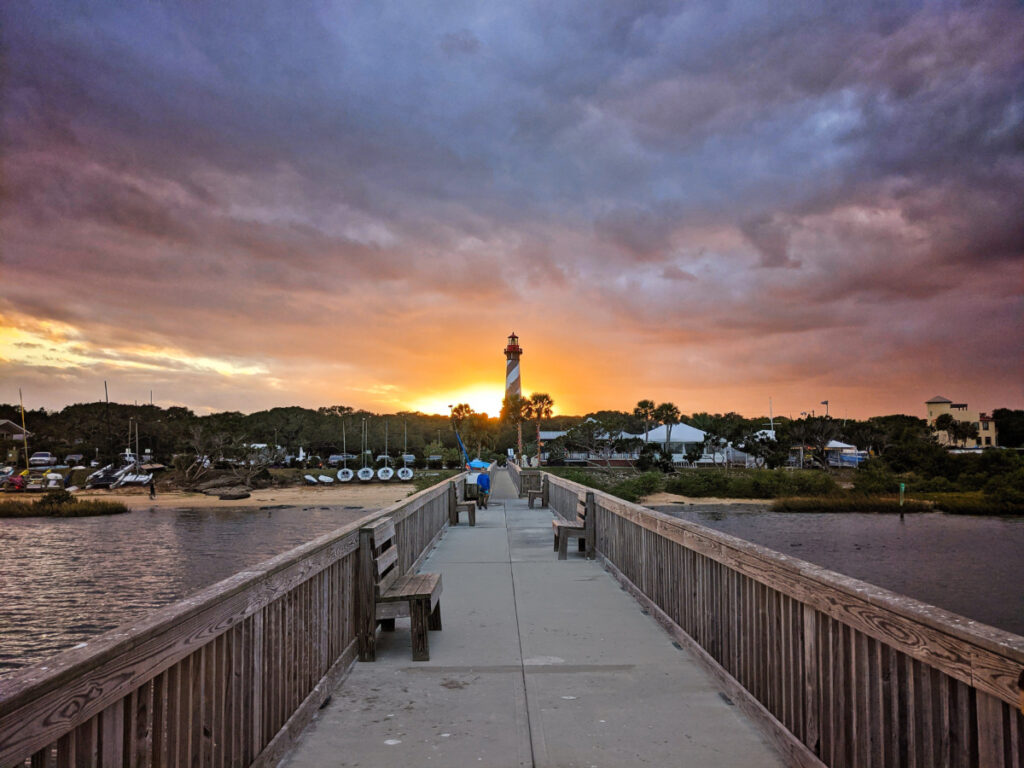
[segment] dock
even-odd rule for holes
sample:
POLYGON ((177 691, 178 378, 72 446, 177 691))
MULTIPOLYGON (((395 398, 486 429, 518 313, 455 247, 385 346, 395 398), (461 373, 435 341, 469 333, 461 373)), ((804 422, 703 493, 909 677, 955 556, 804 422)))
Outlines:
POLYGON ((1024 768, 1024 721, 1017 687, 1024 665, 1024 638, 708 528, 645 508, 543 471, 491 466, 493 502, 468 526, 465 472, 0 681, 0 768, 248 768, 393 765, 568 766, 683 765, 861 768, 1024 768), (408 620, 375 612, 390 568, 418 602, 409 608, 420 628, 414 650, 408 620), (553 551, 552 520, 573 534, 568 552, 553 551), (436 580, 416 572, 441 573, 440 617, 433 610, 436 580))
POLYGON ((357 663, 348 678, 309 727, 283 765, 287 768, 319 768, 323 766, 480 766, 484 768, 539 766, 783 766, 772 747, 698 665, 598 563, 573 552, 565 562, 554 559, 550 510, 527 508, 506 473, 498 472, 489 508, 478 511, 475 528, 462 524, 450 529, 422 565, 422 570, 443 574, 443 631, 430 634, 430 662, 411 663, 408 620, 398 622, 397 631, 379 634, 375 663, 357 663))

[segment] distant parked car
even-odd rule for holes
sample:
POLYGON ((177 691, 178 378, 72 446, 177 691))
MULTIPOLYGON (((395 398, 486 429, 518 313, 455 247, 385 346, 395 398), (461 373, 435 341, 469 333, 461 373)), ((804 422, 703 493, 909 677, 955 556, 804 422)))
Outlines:
POLYGON ((81 454, 74 453, 76 454, 70 454, 65 457, 65 462, 68 466, 72 466, 83 463, 82 462, 85 457, 81 454))
POLYGON ((49 452, 35 452, 29 459, 29 466, 53 466, 57 464, 58 460, 56 456, 49 452))

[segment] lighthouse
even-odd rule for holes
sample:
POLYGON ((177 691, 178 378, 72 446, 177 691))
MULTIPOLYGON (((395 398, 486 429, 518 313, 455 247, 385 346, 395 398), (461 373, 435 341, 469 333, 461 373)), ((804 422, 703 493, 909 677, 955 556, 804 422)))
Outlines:
POLYGON ((522 392, 519 361, 522 354, 522 350, 518 343, 518 338, 514 332, 508 336, 508 343, 505 349, 505 353, 507 362, 506 369, 506 382, 505 393, 506 397, 513 396, 521 397, 522 392))

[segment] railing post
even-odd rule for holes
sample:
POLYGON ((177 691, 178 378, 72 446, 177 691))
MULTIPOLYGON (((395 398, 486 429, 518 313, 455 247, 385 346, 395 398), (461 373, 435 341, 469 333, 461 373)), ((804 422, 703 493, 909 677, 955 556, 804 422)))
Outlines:
POLYGON ((549 508, 549 497, 550 491, 549 482, 549 478, 546 474, 542 476, 542 502, 541 506, 545 508, 549 508))
POLYGON ((819 694, 818 685, 817 612, 813 607, 804 604, 802 608, 803 612, 803 634, 804 682, 803 701, 805 734, 804 743, 813 753, 820 756, 818 713, 819 694))
POLYGON ((449 524, 453 526, 457 525, 457 493, 454 481, 449 481, 448 486, 448 512, 449 524))
POLYGON ((588 491, 585 498, 586 510, 585 539, 586 558, 593 559, 596 557, 596 507, 595 496, 592 491, 588 491))
POLYGON ((375 612, 375 597, 373 593, 375 580, 373 572, 374 563, 372 553, 372 530, 363 528, 359 531, 358 574, 356 589, 358 654, 360 661, 366 662, 375 660, 376 627, 375 612))
POLYGON ((263 689, 264 633, 264 616, 265 608, 261 608, 254 613, 252 619, 252 715, 252 755, 259 755, 264 746, 263 725, 263 689))
POLYGON ((995 697, 982 691, 977 691, 977 729, 979 768, 1000 768, 1004 765, 1003 722, 1003 702, 995 697))

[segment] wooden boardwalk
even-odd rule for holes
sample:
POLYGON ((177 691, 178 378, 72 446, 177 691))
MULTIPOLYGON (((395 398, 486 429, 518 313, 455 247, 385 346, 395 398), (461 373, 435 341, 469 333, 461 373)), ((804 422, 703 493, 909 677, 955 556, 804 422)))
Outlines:
POLYGON ((572 551, 567 561, 557 561, 551 545, 551 511, 526 508, 505 472, 498 472, 489 510, 479 510, 476 527, 460 525, 448 531, 422 567, 442 574, 444 631, 431 634, 431 661, 411 663, 408 621, 399 621, 398 631, 378 635, 377 662, 359 663, 301 739, 285 764, 290 768, 318 768, 323 765, 480 766, 782 766, 781 759, 741 712, 722 695, 713 680, 599 565, 572 551))
POLYGON ((745 541, 641 507, 545 473, 514 468, 494 472, 494 505, 479 515, 476 527, 452 527, 465 475, 459 475, 126 625, 0 681, 0 767, 55 768, 78 766, 213 768, 274 766, 290 750, 292 763, 555 765, 762 765, 776 762, 813 768, 1024 768, 1024 718, 1018 708, 1018 678, 1024 665, 1024 639, 745 541), (394 523, 399 571, 436 570, 444 573, 443 631, 430 636, 431 662, 411 663, 408 631, 380 634, 381 661, 353 666, 363 629, 357 619, 373 598, 373 583, 360 576, 360 527, 387 518, 394 523), (597 560, 556 560, 551 545, 551 514, 574 521, 584 498, 597 560), (528 510, 519 495, 538 490, 550 508, 528 510))

